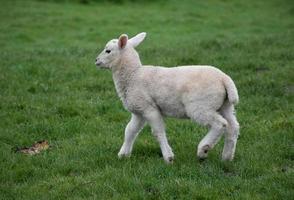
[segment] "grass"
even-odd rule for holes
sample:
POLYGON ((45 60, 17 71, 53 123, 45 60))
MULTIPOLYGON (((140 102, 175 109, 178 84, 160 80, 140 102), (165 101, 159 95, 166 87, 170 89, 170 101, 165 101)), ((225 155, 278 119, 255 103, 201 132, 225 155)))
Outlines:
POLYGON ((179 4, 176 0, 132 3, 123 1, 115 3, 84 1, 88 4, 67 1, 21 0, 5 1, 1 0, 0 13, 0 193, 0 199, 292 199, 294 195, 294 134, 293 98, 294 88, 294 4, 291 0, 252 1, 196 1, 182 0, 179 4), (148 32, 147 38, 138 49, 143 63, 169 66, 193 64, 208 64, 217 66, 232 77, 238 87, 241 101, 237 108, 238 116, 241 127, 241 136, 238 143, 235 161, 228 163, 221 162, 220 157, 223 141, 218 144, 205 162, 198 162, 195 155, 196 146, 208 130, 187 120, 166 119, 168 138, 176 156, 175 164, 167 166, 162 159, 159 147, 150 133, 150 128, 146 127, 136 142, 132 157, 124 160, 117 159, 117 154, 122 143, 124 129, 130 117, 129 113, 125 111, 115 92, 110 71, 97 70, 94 64, 94 59, 106 42, 122 33, 127 33, 131 36, 142 31, 148 32), (35 156, 27 156, 11 151, 15 146, 30 146, 34 141, 47 139, 52 146, 50 150, 35 156))

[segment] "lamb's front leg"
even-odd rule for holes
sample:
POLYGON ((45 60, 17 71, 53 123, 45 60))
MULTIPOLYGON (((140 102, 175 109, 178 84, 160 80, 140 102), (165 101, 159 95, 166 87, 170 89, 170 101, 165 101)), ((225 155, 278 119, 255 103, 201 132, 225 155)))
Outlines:
POLYGON ((130 121, 126 127, 125 131, 125 135, 124 142, 118 154, 119 158, 126 156, 127 157, 131 155, 133 145, 137 135, 138 135, 139 132, 143 127, 145 123, 145 121, 143 117, 139 115, 133 114, 132 113, 132 117, 130 121))
POLYGON ((149 110, 144 113, 144 117, 145 117, 147 121, 150 125, 152 129, 153 134, 159 142, 162 153, 164 160, 168 163, 172 163, 174 158, 174 155, 171 148, 168 143, 165 130, 164 123, 163 119, 159 111, 152 109, 153 110, 149 110))

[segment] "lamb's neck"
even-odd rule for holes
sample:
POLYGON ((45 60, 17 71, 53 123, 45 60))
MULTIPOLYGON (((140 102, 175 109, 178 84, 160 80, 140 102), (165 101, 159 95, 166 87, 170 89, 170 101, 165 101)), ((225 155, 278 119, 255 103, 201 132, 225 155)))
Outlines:
POLYGON ((115 85, 116 90, 120 98, 124 101, 127 95, 127 91, 131 81, 132 81, 134 77, 137 70, 141 67, 141 63, 140 61, 138 62, 130 61, 132 62, 123 62, 113 70, 113 78, 115 85))

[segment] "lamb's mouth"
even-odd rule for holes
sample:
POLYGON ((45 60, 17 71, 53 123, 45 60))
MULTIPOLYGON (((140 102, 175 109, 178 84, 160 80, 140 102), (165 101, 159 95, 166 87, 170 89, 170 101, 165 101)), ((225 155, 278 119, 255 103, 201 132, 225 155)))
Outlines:
POLYGON ((97 66, 101 66, 102 64, 102 62, 95 62, 96 67, 97 66))
POLYGON ((100 62, 96 62, 95 64, 97 69, 106 69, 109 67, 106 67, 104 63, 100 62))

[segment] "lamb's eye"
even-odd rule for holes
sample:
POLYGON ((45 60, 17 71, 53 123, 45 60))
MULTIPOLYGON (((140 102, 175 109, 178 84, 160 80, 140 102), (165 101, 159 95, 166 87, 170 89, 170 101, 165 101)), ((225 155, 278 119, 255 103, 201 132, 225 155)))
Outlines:
POLYGON ((105 50, 105 52, 109 54, 111 51, 112 50, 105 50))

